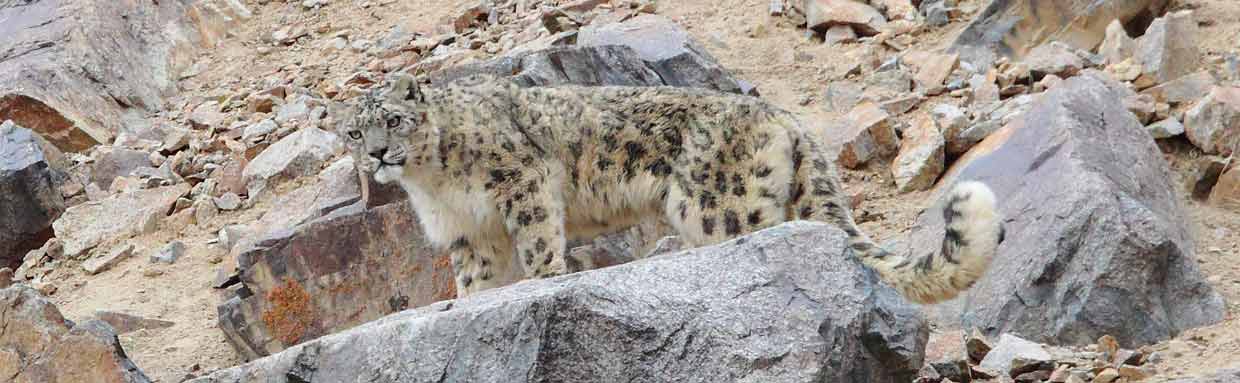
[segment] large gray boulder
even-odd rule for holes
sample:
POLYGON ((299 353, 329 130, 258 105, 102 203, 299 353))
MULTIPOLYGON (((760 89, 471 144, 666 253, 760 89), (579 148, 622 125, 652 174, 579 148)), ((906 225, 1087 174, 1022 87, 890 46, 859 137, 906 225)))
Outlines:
POLYGON ((90 320, 74 323, 65 319, 55 305, 34 290, 23 285, 16 285, 0 290, 0 341, 0 375, 7 383, 144 383, 150 381, 126 355, 112 327, 100 320, 90 320))
POLYGON ((1136 35, 1144 31, 1147 24, 1167 8, 1170 0, 992 0, 956 38, 951 49, 960 54, 960 60, 985 68, 999 57, 1021 59, 1034 48, 1051 41, 1059 41, 1079 49, 1091 51, 1105 39, 1107 26, 1114 20, 1118 20, 1136 35))
POLYGON ((161 109, 164 97, 174 92, 178 75, 194 62, 200 49, 212 47, 229 32, 241 18, 250 17, 242 2, 234 0, 168 1, 62 0, 0 1, 0 76, 0 121, 10 119, 41 134, 62 150, 78 152, 100 143, 107 143, 147 113, 161 109))
MULTIPOLYGON (((4 121, 0 126, 0 268, 9 267, 15 269, 20 265, 26 253, 41 246, 52 235, 51 224, 65 209, 65 203, 58 187, 63 169, 55 169, 45 152, 38 135, 9 121, 4 121)), ((54 151, 52 147, 45 148, 54 151)))
POLYGON ((842 231, 821 223, 793 222, 714 246, 649 258, 637 262, 550 279, 526 281, 459 300, 401 312, 347 331, 305 343, 252 363, 220 371, 193 381, 198 383, 340 381, 397 382, 448 381, 509 382, 728 381, 791 382, 910 382, 921 365, 929 329, 919 313, 845 250, 846 237, 842 231))
MULTIPOLYGON (((1042 94, 1029 111, 974 148, 941 183, 939 190, 950 190, 954 180, 981 179, 995 190, 1005 222, 1006 237, 989 272, 955 305, 940 306, 938 313, 956 323, 983 330, 989 337, 1009 332, 1044 344, 1089 345, 1103 335, 1111 335, 1130 348, 1162 341, 1187 329, 1221 321, 1225 312, 1224 300, 1205 281, 1197 266, 1189 223, 1168 166, 1151 137, 1121 101, 1132 92, 1097 71, 1087 71, 1042 94)), ((909 241, 909 249, 938 249, 942 240, 942 215, 930 213, 921 215, 909 241)))
POLYGON ((479 74, 507 77, 521 86, 544 86, 568 84, 592 86, 606 85, 621 86, 672 86, 699 87, 735 93, 749 92, 751 88, 731 76, 713 57, 674 22, 664 17, 652 15, 642 15, 626 22, 587 26, 580 31, 575 44, 539 49, 515 49, 510 54, 480 63, 466 64, 433 72, 429 76, 433 85, 442 85, 470 75, 479 74))

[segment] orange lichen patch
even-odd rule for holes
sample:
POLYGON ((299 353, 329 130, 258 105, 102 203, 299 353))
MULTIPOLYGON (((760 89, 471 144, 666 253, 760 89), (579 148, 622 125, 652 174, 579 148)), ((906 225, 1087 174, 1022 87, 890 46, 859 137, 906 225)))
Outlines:
POLYGON ((446 255, 440 255, 435 257, 433 264, 432 277, 434 288, 434 299, 437 301, 451 299, 455 298, 457 294, 451 262, 450 258, 446 255))
POLYGON ((315 316, 310 304, 310 296, 299 283, 289 278, 285 278, 283 285, 276 287, 266 295, 271 309, 263 311, 262 318, 268 329, 274 337, 286 346, 294 345, 303 339, 315 321, 315 316))

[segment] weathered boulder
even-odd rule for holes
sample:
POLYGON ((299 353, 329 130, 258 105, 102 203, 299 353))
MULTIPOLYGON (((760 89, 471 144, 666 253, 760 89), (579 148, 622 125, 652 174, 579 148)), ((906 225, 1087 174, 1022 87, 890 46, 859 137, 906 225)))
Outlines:
POLYGON ((433 72, 429 76, 433 85, 442 85, 473 74, 487 74, 510 78, 520 86, 541 86, 567 84, 583 85, 664 86, 699 87, 734 93, 746 93, 750 87, 731 76, 712 56, 675 23, 661 16, 643 15, 622 23, 587 27, 580 31, 576 45, 519 52, 483 62, 461 65, 433 72))
POLYGON ((0 290, 0 330, 0 367, 0 375, 6 382, 21 383, 141 383, 150 381, 127 357, 111 327, 106 323, 95 319, 72 324, 62 316, 57 307, 34 290, 23 285, 16 285, 0 290))
POLYGON ((234 368, 218 371, 192 382, 215 383, 250 381, 276 382, 362 380, 377 382, 434 381, 751 381, 808 382, 909 382, 922 363, 928 328, 920 313, 847 252, 844 232, 823 223, 792 222, 718 245, 550 279, 527 281, 455 301, 406 311, 234 368))
POLYGON ((219 326, 240 355, 251 359, 272 354, 295 344, 347 329, 401 310, 455 297, 452 269, 446 255, 434 251, 423 239, 414 214, 406 201, 363 211, 360 205, 355 204, 338 209, 326 216, 297 227, 269 233, 254 245, 240 250, 238 263, 241 285, 236 295, 219 306, 219 326))
POLYGON ((130 236, 155 230, 163 217, 167 216, 177 199, 189 192, 190 187, 187 183, 178 185, 136 191, 112 196, 103 200, 84 203, 69 208, 52 224, 56 237, 62 241, 65 256, 74 257, 98 245, 112 241, 125 239, 130 236))
POLYGON ((41 134, 62 150, 78 152, 100 143, 107 143, 124 130, 128 121, 163 107, 163 97, 173 92, 178 75, 192 63, 200 49, 214 46, 242 18, 250 16, 242 1, 225 0, 141 2, 102 0, 67 1, 61 0, 39 1, 0 1, 0 34, 0 90, 0 121, 10 119, 41 134))
POLYGON ((246 165, 242 177, 247 186, 249 198, 258 198, 263 191, 281 181, 293 179, 305 175, 317 174, 325 162, 330 158, 343 152, 343 143, 335 134, 316 128, 308 127, 299 130, 285 137, 268 147, 246 165))
POLYGON ((956 38, 951 49, 961 55, 961 60, 972 63, 978 67, 987 67, 999 57, 1021 59, 1035 47, 1051 41, 1060 41, 1081 50, 1092 51, 1105 39, 1107 26, 1115 19, 1130 29, 1135 29, 1139 33, 1148 22, 1167 8, 1169 0, 992 0, 956 38))
MULTIPOLYGON (((62 169, 55 169, 45 152, 38 135, 9 121, 4 121, 0 126, 0 267, 18 268, 27 252, 40 247, 52 235, 51 224, 65 209, 65 202, 59 190, 62 169)), ((48 150, 56 150, 49 146, 48 150)))
MULTIPOLYGON (((1100 72, 1086 71, 1043 94, 1024 115, 991 136, 961 158, 941 183, 940 191, 949 190, 954 180, 979 180, 993 187, 1005 220, 1006 237, 989 272, 962 298, 937 308, 938 314, 968 328, 981 328, 989 337, 1007 332, 1042 343, 1085 345, 1109 333, 1127 348, 1157 342, 1191 328, 1221 321, 1226 310, 1221 296, 1207 284, 1197 266, 1187 220, 1169 169, 1156 144, 1120 102, 1132 92, 1100 72)), ((942 215, 922 214, 908 242, 907 252, 941 247, 942 215)))
POLYGON ((1230 155, 1240 144, 1240 87, 1214 87, 1206 96, 1185 113, 1184 127, 1187 137, 1193 144, 1208 154, 1230 155))

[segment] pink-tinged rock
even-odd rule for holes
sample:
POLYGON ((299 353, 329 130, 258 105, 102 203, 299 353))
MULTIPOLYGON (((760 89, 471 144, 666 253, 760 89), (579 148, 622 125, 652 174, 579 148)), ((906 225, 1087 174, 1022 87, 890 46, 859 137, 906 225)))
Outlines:
POLYGON ((169 212, 177 199, 189 192, 190 186, 185 183, 171 186, 150 189, 115 195, 99 201, 88 202, 71 207, 58 219, 52 225, 57 238, 63 242, 65 256, 72 257, 101 244, 116 240, 121 240, 137 234, 154 231, 163 217, 169 212))
POLYGON ((1240 143, 1240 88, 1234 87, 1214 87, 1207 96, 1185 113, 1185 132, 1191 142, 1206 153, 1213 154, 1230 155, 1240 143))
POLYGON ((905 131, 904 139, 899 152, 891 166, 891 172, 898 188, 902 192, 925 190, 933 186, 939 175, 943 172, 945 165, 945 141, 936 122, 930 116, 923 114, 917 114, 913 118, 910 128, 905 131))

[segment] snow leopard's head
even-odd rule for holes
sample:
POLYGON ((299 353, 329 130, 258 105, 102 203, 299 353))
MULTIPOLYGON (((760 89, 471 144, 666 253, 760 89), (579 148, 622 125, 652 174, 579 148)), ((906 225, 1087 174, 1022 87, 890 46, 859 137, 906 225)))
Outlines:
POLYGON ((379 86, 367 93, 349 100, 332 112, 337 122, 337 132, 343 139, 359 170, 374 175, 376 182, 387 183, 396 180, 403 174, 405 165, 409 157, 410 144, 414 141, 426 141, 427 137, 415 134, 425 119, 425 114, 419 110, 419 105, 424 99, 414 77, 399 72, 391 75, 379 86))

